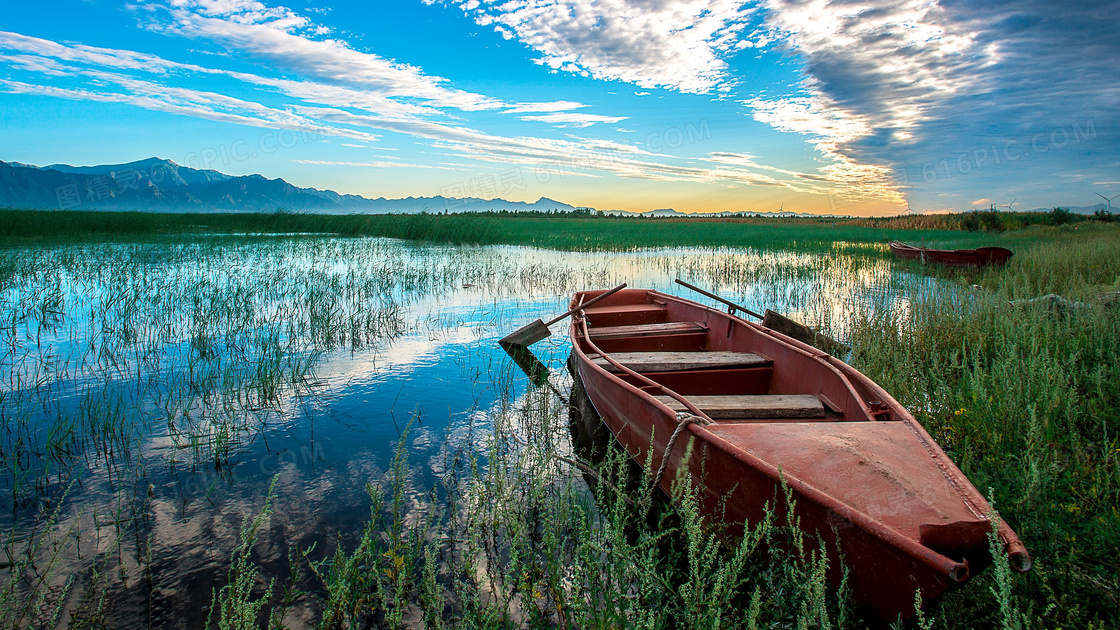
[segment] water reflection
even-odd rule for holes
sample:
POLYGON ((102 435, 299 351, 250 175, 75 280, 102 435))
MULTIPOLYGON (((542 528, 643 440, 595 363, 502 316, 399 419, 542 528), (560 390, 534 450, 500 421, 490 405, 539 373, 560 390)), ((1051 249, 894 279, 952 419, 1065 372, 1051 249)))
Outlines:
MULTIPOLYGON (((103 601, 109 625, 199 626, 210 600, 210 585, 221 580, 243 519, 262 508, 271 478, 279 473, 274 509, 259 551, 266 574, 286 576, 286 548, 316 546, 320 558, 355 540, 370 513, 366 484, 383 482, 397 444, 403 440, 412 456, 409 472, 415 488, 431 488, 450 470, 456 449, 468 449, 484 460, 487 434, 533 395, 564 399, 572 384, 564 365, 569 349, 563 322, 528 355, 509 356, 496 341, 527 322, 564 312, 573 291, 627 284, 698 299, 672 281, 677 276, 759 312, 772 308, 846 341, 849 314, 863 308, 898 308, 910 283, 927 281, 896 272, 886 260, 849 254, 840 246, 830 255, 711 248, 574 253, 519 247, 455 247, 407 244, 387 239, 295 237, 288 239, 170 239, 166 242, 16 248, 0 252, 1 395, 0 489, 5 509, 0 517, 9 554, 17 556, 39 540, 59 543, 61 561, 41 581, 59 608, 71 611, 103 601)), ((534 439, 530 429, 504 425, 514 439, 534 439)), ((560 438, 555 447, 569 453, 572 445, 560 438)), ((426 500, 419 491, 408 499, 419 504, 426 500)))

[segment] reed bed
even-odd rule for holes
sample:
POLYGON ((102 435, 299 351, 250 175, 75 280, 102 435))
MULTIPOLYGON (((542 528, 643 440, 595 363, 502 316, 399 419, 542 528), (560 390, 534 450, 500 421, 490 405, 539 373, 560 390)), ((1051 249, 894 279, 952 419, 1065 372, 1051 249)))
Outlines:
POLYGON ((946 215, 920 215, 870 219, 855 218, 734 216, 715 218, 691 217, 621 217, 589 215, 585 212, 521 213, 495 212, 451 214, 432 213, 364 215, 332 215, 279 211, 272 213, 172 213, 10 210, 0 209, 0 238, 48 240, 129 240, 172 234, 327 234, 347 236, 370 236, 443 243, 527 245, 562 250, 585 251, 716 245, 776 250, 827 252, 835 242, 879 244, 892 240, 956 241, 972 246, 993 241, 991 235, 1036 225, 1050 226, 1115 220, 1112 214, 1088 217, 1057 209, 1047 213, 974 212, 946 215))

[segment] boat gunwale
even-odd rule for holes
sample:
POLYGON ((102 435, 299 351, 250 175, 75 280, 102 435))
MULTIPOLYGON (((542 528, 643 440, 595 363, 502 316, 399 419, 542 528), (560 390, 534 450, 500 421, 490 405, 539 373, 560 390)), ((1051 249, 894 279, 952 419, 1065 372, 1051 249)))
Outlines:
MULTIPOLYGON (((959 583, 967 580, 970 573, 968 561, 956 561, 925 546, 876 519, 793 475, 780 469, 712 431, 707 426, 694 424, 685 428, 694 436, 718 448, 750 468, 762 473, 777 485, 785 485, 808 500, 831 510, 865 532, 905 552, 912 557, 959 583)), ((574 344, 573 349, 580 355, 577 368, 584 383, 583 368, 589 367, 607 377, 633 394, 643 395, 668 417, 675 419, 675 412, 643 390, 636 387, 594 363, 574 344)), ((670 453, 661 453, 661 458, 670 457, 670 453)))
MULTIPOLYGON (((851 366, 822 351, 781 333, 690 300, 652 290, 643 291, 652 298, 674 301, 685 306, 723 317, 768 337, 791 350, 816 360, 824 367, 840 376, 870 422, 875 421, 863 396, 856 391, 851 381, 856 378, 868 392, 880 398, 891 410, 897 421, 906 425, 936 462, 937 467, 958 496, 977 517, 990 521, 993 511, 986 501, 912 414, 878 384, 851 366)), ((692 435, 718 447, 745 465, 765 474, 772 482, 785 483, 806 498, 834 511, 862 530, 905 552, 913 558, 959 583, 969 578, 969 562, 954 560, 905 535, 879 520, 786 472, 722 437, 704 425, 686 427, 692 435)), ((642 374, 625 367, 600 350, 591 340, 584 314, 581 310, 572 321, 571 330, 573 351, 578 355, 577 370, 583 379, 582 370, 586 365, 630 393, 641 395, 667 418, 675 419, 676 413, 648 392, 631 384, 592 361, 576 341, 580 338, 610 363, 671 394, 689 408, 692 403, 642 374)), ((1023 544, 1005 521, 1001 521, 998 534, 1015 569, 1021 572, 1030 569, 1030 558, 1023 544)))
POLYGON ((888 245, 892 253, 904 260, 916 260, 951 266, 973 268, 980 268, 992 265, 997 266, 1005 264, 1015 253, 1008 248, 997 246, 988 246, 969 249, 940 249, 911 245, 897 241, 891 241, 888 245))

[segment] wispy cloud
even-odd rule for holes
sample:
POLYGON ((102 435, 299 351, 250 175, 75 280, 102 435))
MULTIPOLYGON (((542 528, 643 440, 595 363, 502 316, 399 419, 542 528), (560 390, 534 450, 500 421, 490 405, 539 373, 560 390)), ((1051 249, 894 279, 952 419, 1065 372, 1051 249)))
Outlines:
POLYGON ((553 102, 542 102, 520 103, 515 104, 504 110, 507 113, 542 113, 567 111, 584 108, 588 106, 579 102, 565 101, 555 101, 553 102))
POLYGON ((366 140, 376 140, 378 136, 365 131, 325 126, 316 121, 255 103, 231 98, 220 94, 177 88, 172 88, 106 73, 96 73, 101 79, 111 81, 130 91, 124 92, 48 86, 18 81, 0 79, 0 89, 12 93, 54 97, 72 100, 127 104, 155 111, 260 128, 296 130, 366 140))
POLYGON ((402 168, 420 168, 442 170, 458 170, 447 167, 435 166, 424 164, 415 164, 383 160, 361 161, 340 161, 296 159, 290 161, 299 164, 322 166, 340 166, 370 168, 379 169, 402 168))
POLYGON ((445 79, 428 75, 418 68, 354 49, 340 39, 321 38, 327 31, 284 7, 266 7, 260 3, 237 0, 173 0, 167 11, 171 20, 164 20, 162 11, 153 11, 151 25, 153 29, 194 39, 206 39, 220 44, 225 48, 244 52, 291 70, 302 76, 322 83, 372 91, 382 96, 416 98, 467 111, 498 109, 505 105, 501 101, 479 94, 452 88, 445 79))
MULTIPOLYGON (((0 82, 2 90, 80 100, 126 103, 153 110, 251 126, 313 130, 322 134, 374 142, 381 132, 402 134, 429 142, 437 150, 478 161, 534 167, 591 177, 607 174, 643 179, 786 187, 801 191, 819 187, 808 178, 775 178, 757 164, 733 164, 694 159, 690 165, 675 164, 670 156, 655 154, 632 145, 600 138, 577 137, 564 140, 523 135, 502 136, 469 128, 445 112, 450 108, 468 112, 483 109, 525 121, 580 128, 600 123, 614 124, 627 118, 585 112, 586 104, 569 101, 511 103, 450 87, 444 79, 429 76, 416 68, 357 51, 339 40, 323 39, 324 30, 286 9, 268 7, 256 2, 176 2, 146 16, 150 27, 171 34, 199 39, 267 60, 305 79, 280 78, 182 63, 134 52, 58 43, 11 33, 0 33, 0 48, 14 52, 9 57, 26 71, 42 75, 64 75, 68 81, 86 79, 79 87, 7 80, 0 82), (296 100, 279 107, 252 100, 240 91, 238 97, 176 85, 177 80, 199 74, 219 75, 296 100)), ((344 162, 374 168, 423 167, 418 164, 377 160, 344 162)))
POLYGON ((598 123, 616 123, 628 119, 623 116, 607 116, 574 112, 557 112, 544 114, 519 116, 520 120, 544 122, 557 126, 566 126, 580 128, 585 128, 598 123))

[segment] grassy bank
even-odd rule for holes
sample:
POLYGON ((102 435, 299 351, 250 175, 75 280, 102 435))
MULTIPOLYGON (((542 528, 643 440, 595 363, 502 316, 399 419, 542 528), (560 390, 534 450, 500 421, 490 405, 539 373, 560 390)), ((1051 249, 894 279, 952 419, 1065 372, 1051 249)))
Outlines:
POLYGON ((1016 579, 1012 602, 1016 613, 1009 619, 992 619, 996 605, 987 589, 995 573, 989 571, 972 586, 947 597, 939 609, 947 627, 1115 627, 1120 620, 1120 429, 1120 309, 1113 302, 1120 290, 1120 239, 1114 230, 1068 226, 1020 236, 1036 242, 1016 255, 1006 267, 965 281, 916 291, 905 310, 886 308, 856 316, 853 363, 909 407, 980 490, 993 493, 995 504, 1027 544, 1034 558, 1034 570, 1016 579), (1031 301, 1051 293, 1062 297, 1031 301))
POLYGON ((879 219, 821 218, 619 218, 575 213, 554 215, 490 213, 450 214, 329 215, 302 213, 168 213, 0 210, 0 238, 53 240, 68 239, 134 239, 156 235, 190 233, 229 234, 253 233, 276 234, 309 233, 384 237, 458 244, 497 244, 526 245, 565 250, 593 250, 675 246, 720 246, 819 251, 838 241, 857 243, 884 243, 891 240, 931 243, 953 242, 955 247, 1000 241, 992 234, 1037 225, 1049 226, 1090 221, 1094 219, 1065 212, 1008 214, 991 212, 879 219))

